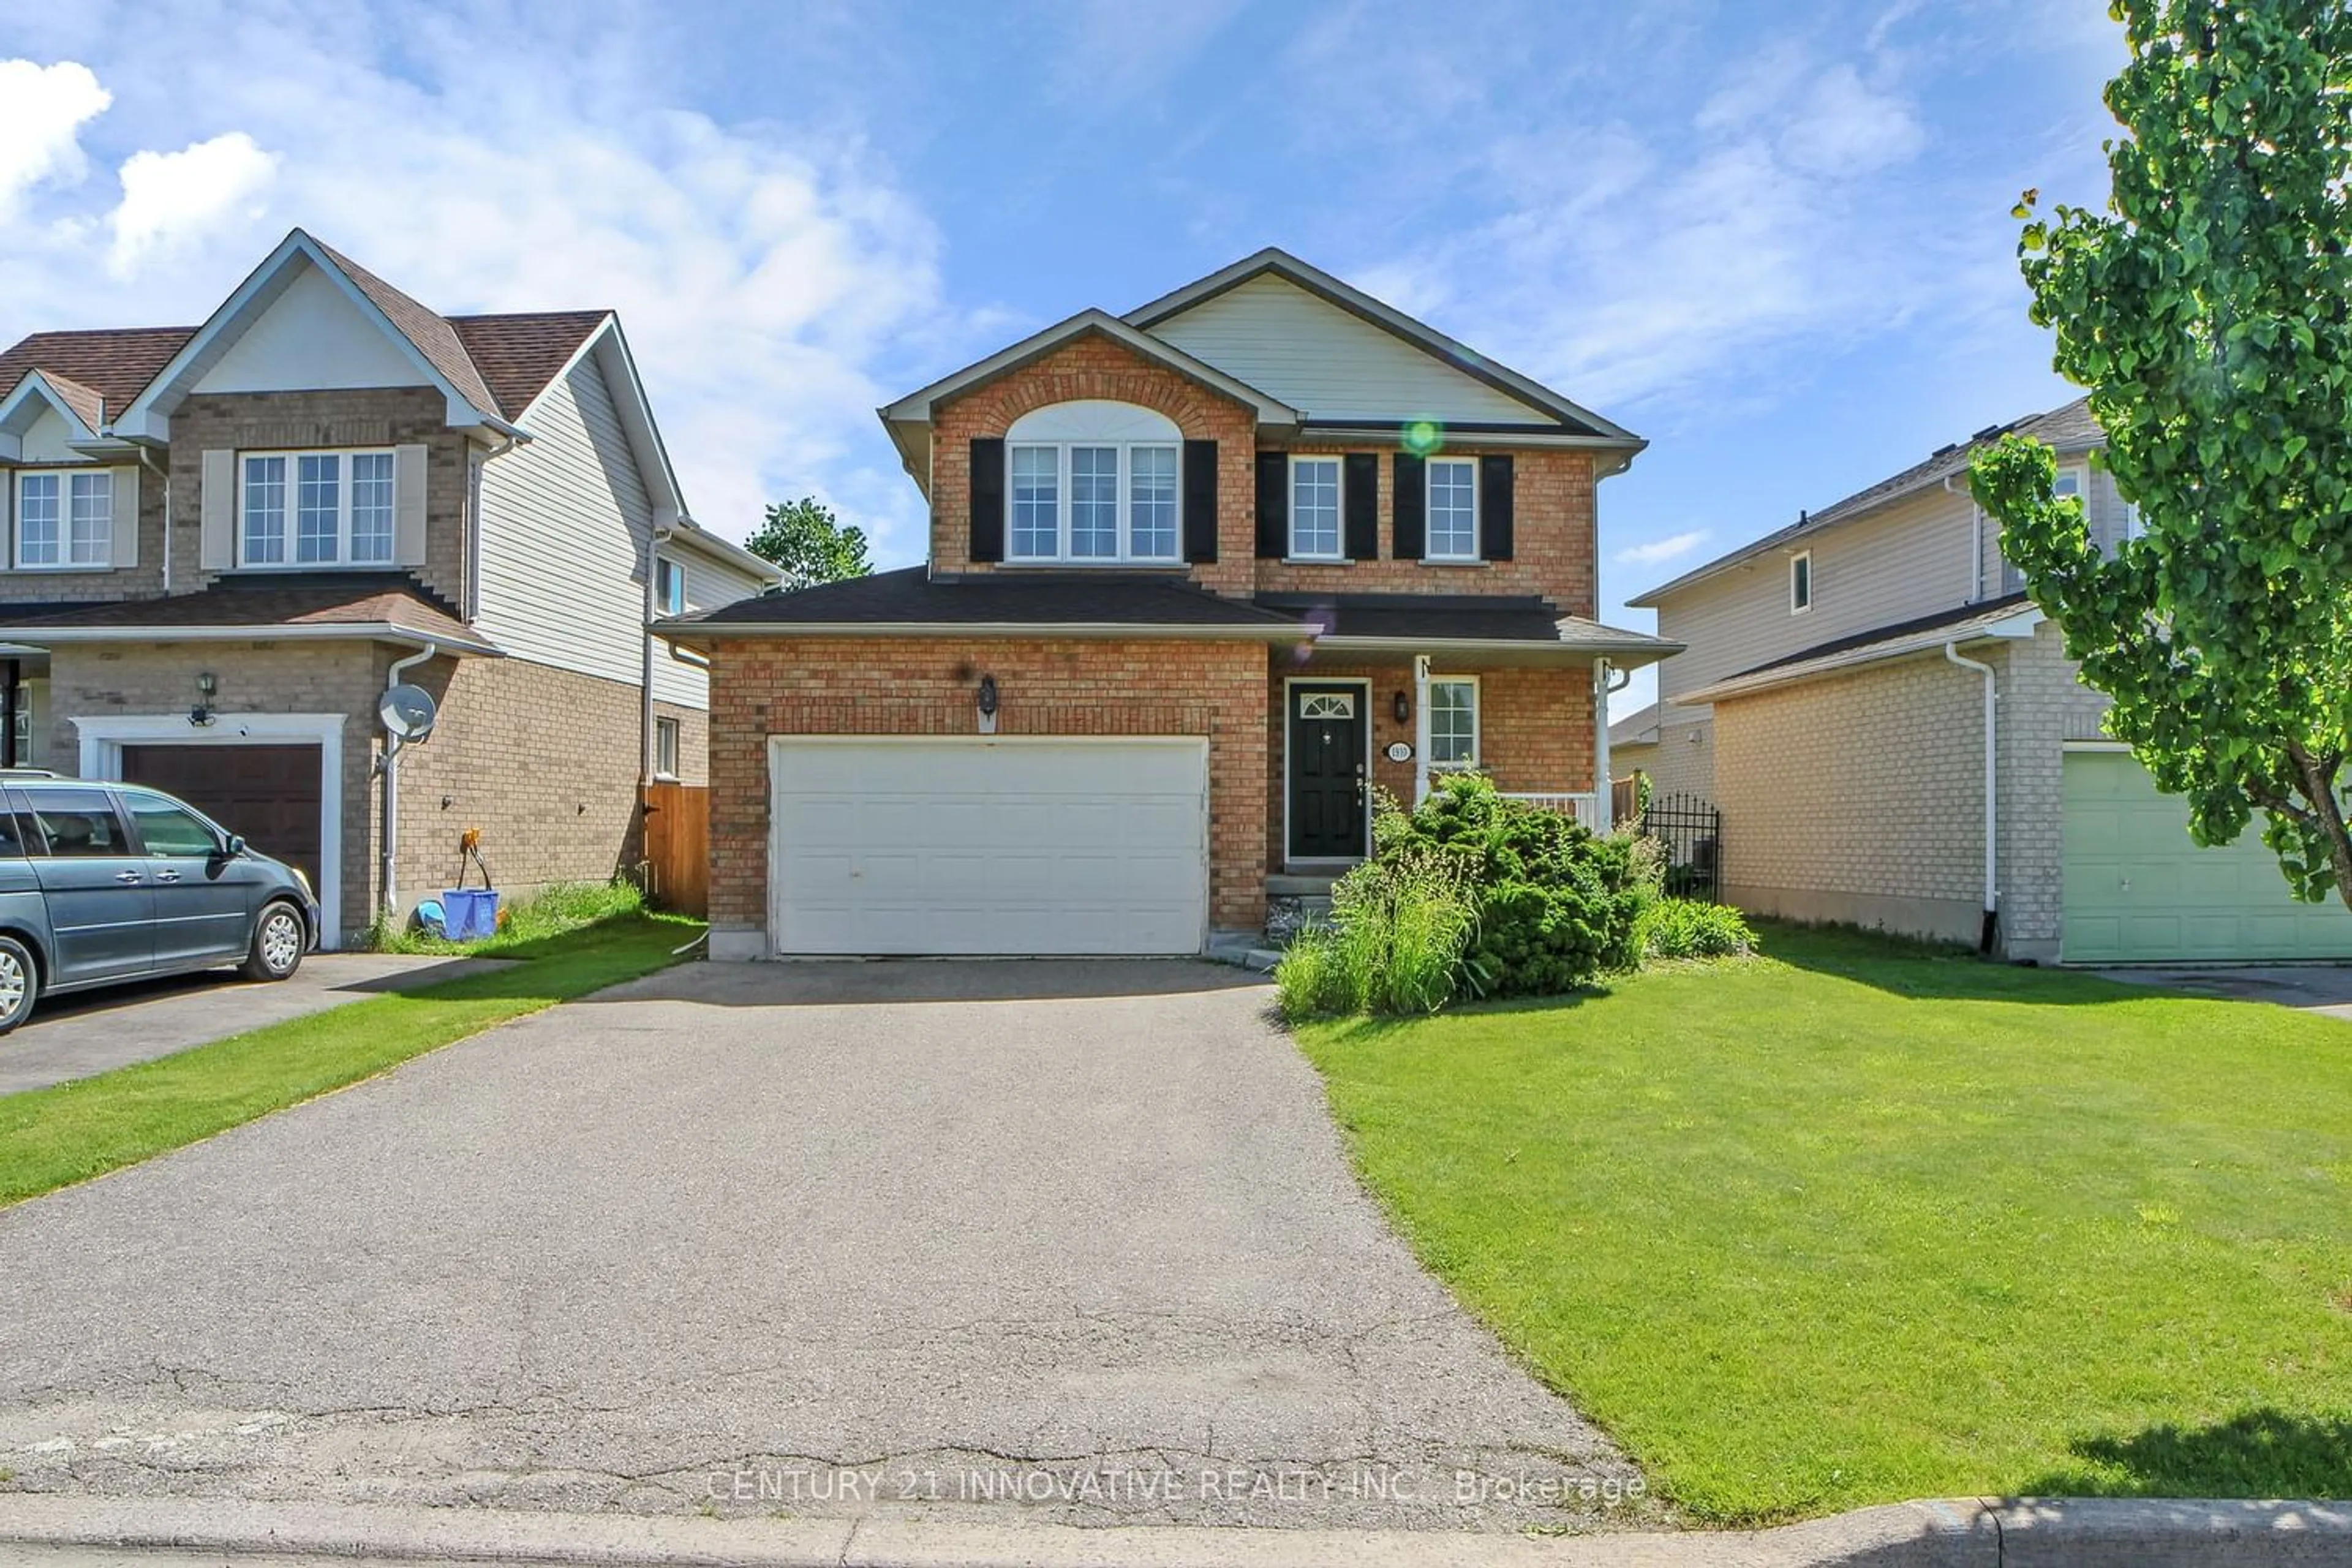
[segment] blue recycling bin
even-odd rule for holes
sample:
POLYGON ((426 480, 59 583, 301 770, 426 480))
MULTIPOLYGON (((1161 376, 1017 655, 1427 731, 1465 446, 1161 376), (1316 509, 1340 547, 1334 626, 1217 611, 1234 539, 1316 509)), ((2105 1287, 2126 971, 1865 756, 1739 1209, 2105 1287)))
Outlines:
POLYGON ((446 934, 450 941, 469 941, 491 937, 496 933, 499 895, 495 889, 453 889, 445 890, 443 897, 446 934))

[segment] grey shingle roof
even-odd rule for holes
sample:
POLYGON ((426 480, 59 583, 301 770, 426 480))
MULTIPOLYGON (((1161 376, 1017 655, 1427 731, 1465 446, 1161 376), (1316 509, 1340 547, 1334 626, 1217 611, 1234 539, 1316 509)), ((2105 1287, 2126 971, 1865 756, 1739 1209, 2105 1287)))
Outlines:
POLYGON ((797 591, 758 595, 664 624, 686 632, 698 627, 750 629, 802 626, 869 624, 885 632, 892 625, 1034 625, 1045 630, 1058 625, 1119 625, 1276 629, 1298 624, 1297 617, 1206 592, 1178 577, 1142 574, 1000 572, 933 579, 925 567, 916 566, 797 591))

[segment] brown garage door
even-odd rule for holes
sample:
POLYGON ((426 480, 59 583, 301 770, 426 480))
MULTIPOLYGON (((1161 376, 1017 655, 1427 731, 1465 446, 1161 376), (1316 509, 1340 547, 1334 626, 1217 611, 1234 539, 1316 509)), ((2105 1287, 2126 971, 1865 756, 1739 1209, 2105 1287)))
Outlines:
POLYGON ((301 868, 315 887, 320 882, 321 758, 318 745, 215 745, 125 744, 121 752, 123 781, 152 786, 184 799, 262 852, 301 868))

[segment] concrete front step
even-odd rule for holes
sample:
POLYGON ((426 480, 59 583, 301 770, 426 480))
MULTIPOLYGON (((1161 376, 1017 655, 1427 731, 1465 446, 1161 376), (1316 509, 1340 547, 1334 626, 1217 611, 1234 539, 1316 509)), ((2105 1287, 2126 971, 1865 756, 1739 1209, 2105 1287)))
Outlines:
POLYGON ((1328 899, 1338 878, 1333 875, 1280 873, 1269 875, 1265 880, 1265 893, 1270 898, 1294 898, 1309 897, 1328 899))

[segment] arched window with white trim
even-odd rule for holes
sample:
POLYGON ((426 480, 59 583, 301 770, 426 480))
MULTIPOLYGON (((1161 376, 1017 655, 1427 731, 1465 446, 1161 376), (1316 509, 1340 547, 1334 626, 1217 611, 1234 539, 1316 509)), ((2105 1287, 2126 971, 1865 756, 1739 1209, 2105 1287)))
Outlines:
POLYGON ((1108 400, 1080 400, 1047 405, 1023 416, 1006 431, 1007 478, 1006 561, 1091 563, 1176 563, 1180 559, 1181 433, 1171 420, 1151 409, 1108 400))

